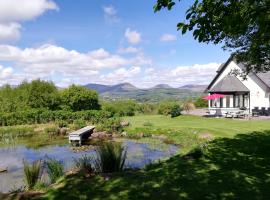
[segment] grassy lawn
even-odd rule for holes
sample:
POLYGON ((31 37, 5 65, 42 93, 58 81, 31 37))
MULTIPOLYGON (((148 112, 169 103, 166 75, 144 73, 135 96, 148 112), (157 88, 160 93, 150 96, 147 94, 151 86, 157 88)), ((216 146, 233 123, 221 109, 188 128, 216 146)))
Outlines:
POLYGON ((125 118, 131 123, 130 129, 143 128, 145 122, 149 122, 152 124, 151 128, 170 129, 186 132, 209 133, 216 137, 231 137, 237 134, 242 133, 247 133, 253 131, 270 130, 270 120, 262 120, 258 121, 252 120, 240 120, 236 119, 234 120, 230 119, 218 118, 206 118, 195 116, 191 116, 185 115, 175 118, 168 117, 160 115, 140 115, 142 116, 137 116, 125 118))
POLYGON ((127 118, 131 123, 131 127, 127 131, 145 130, 152 131, 159 129, 171 129, 171 132, 159 130, 162 134, 166 134, 180 144, 184 144, 189 135, 197 135, 203 133, 207 133, 214 136, 213 140, 207 143, 207 147, 204 150, 204 156, 198 160, 194 159, 187 159, 180 154, 160 163, 151 165, 144 169, 138 171, 118 173, 109 175, 109 180, 100 175, 88 178, 78 175, 71 175, 64 178, 46 192, 40 199, 89 199, 102 200, 107 199, 111 200, 144 199, 156 200, 201 199, 253 199, 270 199, 270 156, 269 152, 270 146, 270 125, 269 121, 250 121, 223 119, 212 119, 190 116, 183 116, 172 119, 168 117, 154 115, 152 116, 138 116, 127 118), (152 126, 148 127, 143 126, 145 122, 151 122, 152 126))

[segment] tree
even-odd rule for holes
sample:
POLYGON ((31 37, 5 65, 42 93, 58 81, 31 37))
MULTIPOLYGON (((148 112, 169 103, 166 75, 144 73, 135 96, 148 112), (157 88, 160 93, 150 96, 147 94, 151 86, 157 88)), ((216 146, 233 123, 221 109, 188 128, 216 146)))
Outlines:
MULTIPOLYGON (((28 102, 27 104, 32 108, 45 108, 49 109, 54 110, 58 107, 60 102, 58 90, 57 89, 53 82, 49 82, 40 80, 34 80, 29 84, 29 88, 28 90, 29 94, 28 98, 28 102)), ((27 87, 27 83, 24 83, 19 86, 18 90, 23 87, 27 87)))
POLYGON ((208 101, 203 99, 203 97, 198 97, 194 102, 195 107, 200 108, 204 108, 208 107, 208 101))
POLYGON ((68 88, 62 91, 61 97, 63 102, 64 106, 69 106, 73 111, 90 110, 96 110, 100 109, 100 106, 98 100, 98 95, 96 91, 90 90, 84 87, 80 86, 73 85, 68 88))
MULTIPOLYGON (((264 72, 270 70, 270 0, 201 0, 203 1, 195 0, 191 7, 186 12, 186 21, 177 24, 177 28, 184 34, 188 31, 193 31, 193 37, 200 42, 210 43, 211 42, 215 44, 222 43, 225 50, 229 50, 233 52, 232 54, 238 62, 243 62, 246 67, 246 73, 253 72, 264 72)), ((170 10, 176 5, 176 0, 158 0, 153 10, 156 12, 164 8, 170 10)))

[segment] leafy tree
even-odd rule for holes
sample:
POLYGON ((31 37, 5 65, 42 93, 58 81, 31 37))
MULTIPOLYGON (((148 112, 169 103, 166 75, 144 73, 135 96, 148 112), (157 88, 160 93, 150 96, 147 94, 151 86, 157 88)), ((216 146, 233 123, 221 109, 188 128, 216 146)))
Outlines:
MULTIPOLYGON (((54 83, 40 80, 35 80, 30 83, 29 90, 28 102, 26 103, 32 108, 45 108, 53 110, 57 108, 59 106, 60 100, 59 94, 57 89, 54 83)), ((25 87, 25 84, 23 84, 17 89, 20 89, 20 87, 25 87)))
POLYGON ((208 107, 208 101, 205 100, 201 97, 197 98, 194 102, 194 105, 198 108, 204 108, 208 107))
POLYGON ((173 101, 167 100, 169 101, 163 101, 159 103, 158 110, 158 114, 166 115, 166 116, 171 114, 172 109, 175 107, 179 106, 179 103, 175 101, 173 101))
MULTIPOLYGON (((246 65, 246 72, 270 71, 270 0, 201 0, 203 1, 194 0, 192 5, 186 12, 186 21, 177 24, 177 28, 184 34, 188 31, 193 31, 193 37, 200 42, 210 43, 211 42, 215 44, 222 43, 224 49, 232 51, 238 62, 244 62, 246 65)), ((159 11, 163 8, 170 10, 175 6, 177 0, 157 0, 154 10, 155 12, 159 11)))
POLYGON ((170 114, 171 114, 171 118, 177 117, 181 115, 181 113, 182 109, 181 109, 180 105, 177 104, 172 106, 170 114))
POLYGON ((90 90, 84 87, 80 86, 73 85, 68 88, 63 90, 61 96, 63 105, 65 106, 69 106, 73 111, 90 110, 99 110, 100 108, 100 106, 98 100, 98 95, 96 91, 90 90))

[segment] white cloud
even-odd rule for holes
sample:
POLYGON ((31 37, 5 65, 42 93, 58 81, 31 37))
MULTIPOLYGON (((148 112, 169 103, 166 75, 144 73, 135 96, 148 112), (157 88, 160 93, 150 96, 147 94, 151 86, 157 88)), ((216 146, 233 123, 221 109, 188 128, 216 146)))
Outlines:
POLYGON ((126 28, 125 35, 125 36, 128 42, 132 44, 137 44, 141 42, 141 33, 139 33, 139 32, 135 30, 131 30, 129 27, 127 30, 126 28))
POLYGON ((0 0, 0 41, 1 43, 8 42, 13 42, 19 39, 20 37, 20 32, 21 26, 19 22, 25 21, 32 20, 41 15, 48 10, 57 10, 58 8, 56 4, 51 0, 19 0, 21 1, 15 0, 0 0))
POLYGON ((114 23, 119 22, 120 19, 119 18, 117 15, 117 10, 111 5, 107 6, 104 6, 103 9, 105 20, 110 23, 114 23))
POLYGON ((141 50, 135 47, 129 46, 130 47, 122 48, 123 47, 119 48, 118 53, 123 54, 129 54, 141 52, 139 51, 141 50))
POLYGON ((217 68, 221 65, 218 63, 210 63, 206 64, 197 64, 189 66, 178 66, 174 68, 158 70, 151 69, 150 71, 146 71, 146 75, 144 79, 150 83, 164 83, 169 84, 175 86, 180 86, 188 84, 208 84, 215 75, 217 68))
POLYGON ((5 24, 0 24, 0 43, 10 42, 18 40, 20 37, 20 31, 21 25, 17 23, 7 23, 5 24))
POLYGON ((13 72, 13 69, 10 67, 4 68, 1 64, 0 67, 0 79, 6 79, 11 77, 13 72))
MULTIPOLYGON (((122 69, 130 66, 135 66, 148 65, 152 62, 142 54, 127 58, 121 56, 116 54, 112 54, 103 49, 99 49, 84 53, 73 50, 69 50, 59 46, 48 44, 33 48, 27 48, 23 49, 9 45, 0 45, 0 61, 4 61, 12 63, 12 64, 16 70, 17 81, 20 82, 22 78, 33 79, 38 78, 47 79, 61 76, 64 79, 71 79, 79 83, 86 82, 91 82, 98 79, 102 70, 115 70, 118 74, 122 72, 122 69), (121 69, 118 72, 117 69, 121 69)), ((131 74, 136 72, 137 68, 132 69, 131 74)))
POLYGON ((171 34, 165 34, 161 36, 160 40, 164 42, 169 42, 177 40, 176 36, 171 34))

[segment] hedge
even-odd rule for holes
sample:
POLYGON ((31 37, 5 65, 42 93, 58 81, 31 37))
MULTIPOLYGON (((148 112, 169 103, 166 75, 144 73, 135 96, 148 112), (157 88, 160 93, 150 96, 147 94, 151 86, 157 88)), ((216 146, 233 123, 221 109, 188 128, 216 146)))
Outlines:
POLYGON ((66 111, 62 110, 54 111, 39 109, 30 109, 32 110, 21 111, 9 113, 0 113, 0 125, 5 126, 19 125, 26 124, 36 124, 52 122, 63 120, 67 121, 71 123, 75 120, 80 119, 90 121, 95 124, 105 119, 112 117, 112 113, 108 112, 109 111, 96 110, 76 111, 78 112, 66 111))

